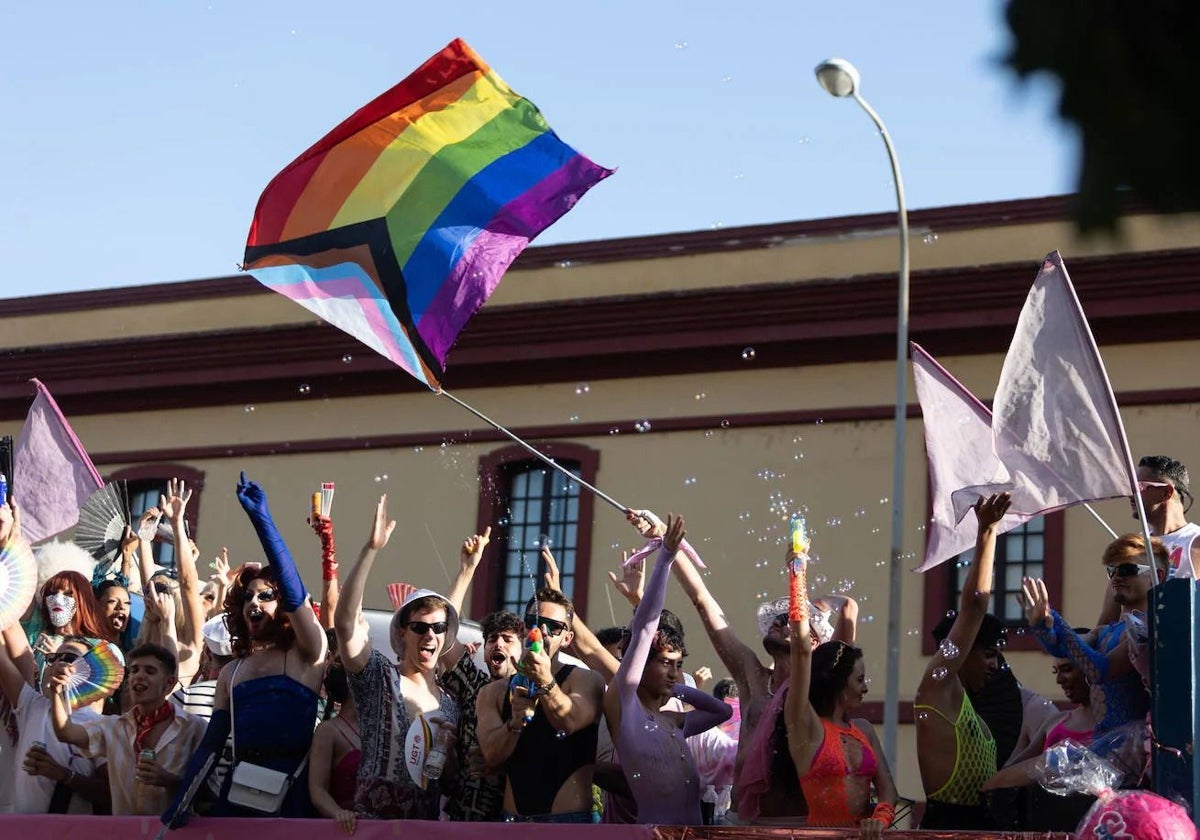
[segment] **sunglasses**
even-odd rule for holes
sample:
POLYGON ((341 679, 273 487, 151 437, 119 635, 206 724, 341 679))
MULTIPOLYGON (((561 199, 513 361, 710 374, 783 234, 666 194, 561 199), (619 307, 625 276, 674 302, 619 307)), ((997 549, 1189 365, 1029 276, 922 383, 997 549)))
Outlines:
POLYGON ((440 635, 446 633, 449 624, 445 621, 440 621, 432 623, 414 620, 407 623, 407 628, 412 632, 420 636, 424 636, 428 631, 432 630, 435 635, 440 635))
POLYGON ((1149 565, 1130 563, 1119 563, 1121 564, 1110 565, 1106 567, 1106 571, 1109 578, 1118 577, 1131 577, 1150 572, 1152 567, 1149 565))
POLYGON ((48 662, 62 662, 70 664, 75 662, 82 656, 78 652, 72 651, 63 651, 48 655, 44 658, 48 662))
POLYGON ((533 614, 527 614, 524 619, 525 626, 531 628, 535 626, 544 628, 547 634, 551 637, 558 637, 568 629, 568 625, 564 622, 533 614))
POLYGON ((787 613, 780 613, 773 618, 770 627, 781 627, 786 626, 789 622, 789 618, 787 613))
POLYGON ((247 592, 243 594, 243 604, 248 604, 257 600, 258 602, 267 603, 277 600, 277 594, 274 590, 268 589, 258 590, 258 593, 247 592))

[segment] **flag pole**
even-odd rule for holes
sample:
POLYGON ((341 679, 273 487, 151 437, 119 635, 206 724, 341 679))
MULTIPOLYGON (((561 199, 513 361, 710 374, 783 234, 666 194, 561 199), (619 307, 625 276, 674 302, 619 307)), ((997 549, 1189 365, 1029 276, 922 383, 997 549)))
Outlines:
POLYGON ((542 462, 559 472, 569 480, 589 490, 602 500, 623 513, 627 512, 632 509, 622 504, 580 477, 572 473, 513 433, 472 406, 447 391, 439 389, 435 392, 456 403, 516 443, 542 462))
POLYGON ((1108 533, 1115 541, 1119 536, 1115 531, 1098 513, 1089 503, 1083 503, 1083 506, 1087 511, 1108 533))
MULTIPOLYGON (((1137 476, 1122 417, 1102 358, 1072 282, 1059 254, 1055 251, 1046 256, 1047 260, 1059 256, 1058 263, 1067 289, 1081 317, 1101 375, 1104 381, 1106 393, 1119 435, 1132 497, 1134 498, 1142 531, 1146 556, 1151 569, 1152 579, 1156 580, 1155 572, 1156 564, 1151 544, 1152 537, 1150 533, 1143 501, 1138 487, 1137 476)), ((1148 618, 1153 622, 1153 615, 1148 618)))

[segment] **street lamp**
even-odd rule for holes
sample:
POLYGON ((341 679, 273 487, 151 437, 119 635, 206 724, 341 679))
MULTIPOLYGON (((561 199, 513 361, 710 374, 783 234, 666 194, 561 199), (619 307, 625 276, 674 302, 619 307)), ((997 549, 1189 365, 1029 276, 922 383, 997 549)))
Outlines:
POLYGON ((889 580, 885 705, 884 750, 892 766, 896 766, 900 668, 900 626, 902 579, 903 513, 905 462, 905 428, 907 416, 907 386, 909 267, 908 218, 901 174, 894 146, 884 123, 859 92, 861 81, 858 71, 849 61, 833 57, 815 67, 816 77, 822 88, 835 97, 851 97, 861 106, 877 127, 885 145, 892 171, 898 208, 899 260, 899 279, 896 354, 896 393, 894 423, 894 464, 891 515, 891 550, 889 580))

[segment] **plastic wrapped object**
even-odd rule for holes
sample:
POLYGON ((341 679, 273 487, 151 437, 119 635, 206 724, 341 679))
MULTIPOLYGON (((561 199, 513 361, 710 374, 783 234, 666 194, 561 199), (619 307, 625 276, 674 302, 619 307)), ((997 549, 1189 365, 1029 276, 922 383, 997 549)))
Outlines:
POLYGON ((1080 840, 1195 840, 1198 835, 1186 808, 1148 791, 1107 792, 1099 798, 1076 828, 1075 839, 1080 840))
POLYGON ((1037 782, 1048 791, 1059 795, 1080 794, 1097 795, 1118 785, 1124 776, 1123 772, 1095 753, 1070 738, 1055 745, 1044 753, 1043 760, 1034 767, 1033 774, 1037 782))

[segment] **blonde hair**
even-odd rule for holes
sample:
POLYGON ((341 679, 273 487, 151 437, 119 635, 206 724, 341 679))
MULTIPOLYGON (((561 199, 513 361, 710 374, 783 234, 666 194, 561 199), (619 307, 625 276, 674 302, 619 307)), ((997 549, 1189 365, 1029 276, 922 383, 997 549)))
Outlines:
MULTIPOLYGON (((1136 533, 1128 533, 1119 537, 1108 545, 1102 554, 1102 564, 1107 565, 1113 565, 1126 562, 1136 562, 1139 557, 1145 558, 1146 553, 1144 537, 1136 533)), ((1165 545, 1160 539, 1151 537, 1151 549, 1158 569, 1169 570, 1170 559, 1168 550, 1165 545)))

